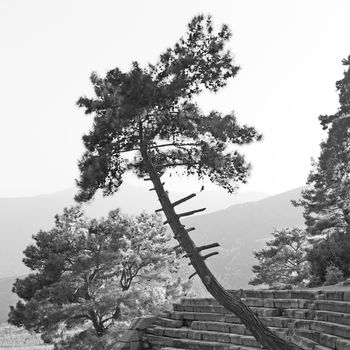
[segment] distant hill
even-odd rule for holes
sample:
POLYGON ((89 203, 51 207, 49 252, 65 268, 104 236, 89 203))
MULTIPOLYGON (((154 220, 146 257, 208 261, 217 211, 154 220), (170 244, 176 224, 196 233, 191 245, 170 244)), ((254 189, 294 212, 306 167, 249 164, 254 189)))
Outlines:
MULTIPOLYGON (((217 275, 227 288, 235 288, 246 287, 249 280, 252 276, 251 267, 255 262, 251 251, 261 248, 274 227, 295 226, 303 226, 303 220, 300 208, 294 208, 289 201, 300 197, 301 188, 278 195, 267 197, 262 193, 245 193, 232 196, 219 191, 205 191, 200 193, 192 200, 178 207, 179 212, 207 206, 208 214, 195 216, 183 221, 187 226, 196 226, 196 231, 191 232, 191 236, 199 244, 205 244, 218 241, 221 245, 220 255, 211 258, 209 264, 217 275), (234 203, 245 202, 240 204, 234 203)), ((31 236, 41 229, 50 229, 53 225, 54 215, 61 212, 64 207, 73 204, 74 188, 51 194, 25 198, 0 198, 0 322, 6 320, 10 305, 14 305, 16 298, 11 292, 12 285, 16 277, 1 278, 8 276, 20 276, 29 272, 22 263, 22 252, 31 241, 31 236)), ((90 204, 84 206, 87 216, 92 217, 100 217, 106 215, 110 209, 120 207, 124 213, 136 214, 145 209, 150 212, 159 207, 154 193, 145 188, 127 185, 112 198, 104 198, 98 197, 90 204)), ((171 199, 175 200, 189 193, 171 193, 171 199)), ((195 284, 201 285, 196 279, 195 284)))
MULTIPOLYGON (((62 212, 63 208, 74 204, 73 197, 76 192, 74 187, 66 190, 50 194, 23 198, 0 198, 0 278, 10 276, 22 275, 28 272, 27 268, 22 264, 23 251, 31 241, 31 237, 41 229, 46 230, 53 227, 55 214, 62 212)), ((106 215, 110 210, 120 207, 124 213, 133 214, 138 214, 143 211, 152 212, 159 207, 155 194, 144 187, 139 187, 124 183, 122 188, 114 196, 106 198, 97 195, 93 202, 83 206, 87 216, 98 218, 106 215)), ((222 191, 203 191, 192 202, 182 208, 186 209, 189 206, 196 205, 206 206, 209 212, 222 209, 236 203, 258 200, 268 195, 256 192, 230 195, 222 191)), ((175 200, 189 193, 171 193, 171 198, 175 200)))
MULTIPOLYGON (((303 226, 304 222, 301 208, 292 207, 291 200, 300 198, 302 188, 298 188, 281 194, 269 197, 259 201, 234 205, 226 209, 204 215, 196 216, 183 221, 186 227, 196 227, 195 231, 190 232, 192 239, 199 245, 217 242, 222 246, 218 248, 220 254, 208 259, 208 264, 212 269, 214 273, 226 288, 244 288, 248 286, 248 282, 253 276, 251 268, 256 262, 252 252, 261 248, 265 245, 265 241, 270 238, 270 234, 274 228, 282 228, 288 226, 303 226)), ((192 209, 197 208, 192 205, 192 209)))
POLYGON ((10 310, 9 307, 11 305, 15 305, 18 298, 15 294, 11 293, 13 283, 15 282, 16 278, 17 277, 9 277, 5 278, 0 278, 0 323, 7 321, 7 316, 10 310))

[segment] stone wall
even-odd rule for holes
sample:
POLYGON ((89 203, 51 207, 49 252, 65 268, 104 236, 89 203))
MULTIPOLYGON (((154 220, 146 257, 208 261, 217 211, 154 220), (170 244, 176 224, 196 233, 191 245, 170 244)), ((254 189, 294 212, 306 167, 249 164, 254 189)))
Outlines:
MULTIPOLYGON (((282 337, 290 339, 306 350, 350 350, 350 291, 317 291, 289 290, 285 291, 275 290, 247 290, 242 293, 242 299, 261 319, 273 332, 282 337)), ((259 344, 236 316, 228 311, 211 298, 185 298, 173 305, 173 310, 166 311, 157 317, 149 317, 136 320, 115 349, 160 349, 247 350, 261 348, 259 344)))

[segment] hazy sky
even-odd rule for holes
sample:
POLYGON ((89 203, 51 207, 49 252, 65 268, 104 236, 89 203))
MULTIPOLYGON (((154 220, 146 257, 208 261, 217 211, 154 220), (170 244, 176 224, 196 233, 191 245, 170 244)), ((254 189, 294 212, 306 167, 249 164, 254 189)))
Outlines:
MULTIPOLYGON (((71 187, 78 175, 77 162, 83 151, 81 137, 90 127, 92 120, 74 105, 79 96, 92 94, 89 78, 91 71, 97 71, 100 75, 117 66, 124 70, 128 69, 132 61, 136 60, 143 64, 156 61, 159 54, 174 43, 184 32, 191 17, 200 12, 211 13, 215 24, 228 23, 234 35, 230 43, 236 62, 242 69, 226 88, 217 95, 204 95, 199 102, 205 111, 215 109, 225 112, 234 111, 241 122, 253 125, 265 135, 262 142, 246 149, 246 153, 253 166, 249 184, 241 187, 243 191, 256 190, 273 194, 304 185, 310 167, 310 158, 317 155, 323 134, 317 119, 319 114, 334 113, 339 105, 334 82, 342 77, 343 67, 340 61, 350 54, 349 0, 317 1, 256 0, 178 1, 159 0, 137 1, 71 1, 1 0, 0 5, 0 108, 0 152, 1 160, 0 183, 0 197, 25 196, 51 192, 71 187)), ((174 181, 172 188, 178 187, 181 183, 174 181)))

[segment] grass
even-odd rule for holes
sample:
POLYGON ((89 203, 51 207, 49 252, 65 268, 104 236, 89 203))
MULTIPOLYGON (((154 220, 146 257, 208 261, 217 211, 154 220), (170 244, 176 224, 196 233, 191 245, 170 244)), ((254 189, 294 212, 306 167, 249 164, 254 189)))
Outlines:
POLYGON ((53 346, 45 344, 43 342, 39 335, 30 333, 22 328, 18 328, 5 323, 2 324, 0 324, 0 350, 52 350, 53 346))

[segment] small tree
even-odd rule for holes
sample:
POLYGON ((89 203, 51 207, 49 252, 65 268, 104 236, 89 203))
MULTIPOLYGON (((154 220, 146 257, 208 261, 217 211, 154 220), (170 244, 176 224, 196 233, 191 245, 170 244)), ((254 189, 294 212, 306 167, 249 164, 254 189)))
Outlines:
POLYGON ((213 27, 211 18, 200 15, 193 18, 189 24, 186 37, 179 40, 174 47, 166 50, 155 65, 150 65, 146 68, 141 68, 138 63, 134 62, 130 71, 125 73, 116 68, 108 72, 105 78, 100 78, 95 73, 90 77, 96 96, 92 98, 83 97, 78 100, 78 105, 84 108, 87 114, 94 114, 94 126, 90 133, 83 138, 86 151, 79 164, 80 172, 78 201, 89 201, 100 188, 106 196, 116 191, 122 183, 124 172, 131 170, 141 177, 151 181, 169 225, 191 264, 209 292, 227 309, 237 314, 249 330, 262 345, 270 349, 298 349, 296 345, 289 343, 272 333, 240 299, 237 295, 230 294, 218 282, 206 265, 205 260, 217 252, 201 255, 207 249, 215 247, 217 243, 197 248, 188 233, 192 228, 186 229, 179 219, 204 209, 178 214, 174 211, 174 207, 194 196, 194 194, 176 202, 171 202, 160 178, 168 169, 187 175, 196 175, 200 179, 205 177, 232 193, 239 182, 245 182, 250 168, 243 156, 234 146, 248 144, 261 139, 261 135, 253 127, 239 126, 233 112, 225 115, 215 111, 205 115, 196 104, 194 98, 205 89, 216 92, 227 84, 227 80, 235 76, 240 67, 234 65, 231 52, 224 47, 232 34, 225 24, 217 34, 213 27))
POLYGON ((278 283, 282 284, 299 285, 304 284, 308 278, 309 270, 307 259, 307 248, 309 245, 306 233, 303 229, 296 228, 285 228, 281 230, 276 230, 272 233, 273 239, 265 243, 268 248, 254 253, 259 263, 258 265, 254 265, 252 269, 256 276, 249 284, 254 285, 265 284, 272 286, 278 283))
POLYGON ((171 275, 177 270, 179 261, 175 253, 170 251, 168 246, 170 238, 158 216, 142 214, 134 218, 121 215, 118 210, 110 212, 107 219, 95 220, 87 220, 79 207, 73 207, 56 216, 55 227, 49 231, 41 231, 33 237, 36 242, 26 248, 24 262, 34 272, 25 278, 16 280, 13 290, 21 299, 15 307, 11 307, 9 322, 17 326, 23 326, 27 329, 42 333, 45 339, 50 340, 63 330, 84 324, 91 324, 97 336, 102 336, 107 328, 115 321, 124 320, 144 312, 154 311, 157 305, 161 306, 173 297, 172 293, 178 296, 187 288, 188 282, 184 283, 171 275))

